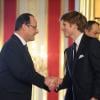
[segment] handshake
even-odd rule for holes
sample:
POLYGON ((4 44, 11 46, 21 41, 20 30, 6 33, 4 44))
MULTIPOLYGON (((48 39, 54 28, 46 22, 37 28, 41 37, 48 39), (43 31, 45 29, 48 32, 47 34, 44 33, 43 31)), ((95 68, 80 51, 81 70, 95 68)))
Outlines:
POLYGON ((62 79, 52 76, 50 77, 46 77, 45 80, 45 85, 47 85, 50 91, 54 91, 58 88, 56 87, 60 87, 58 86, 62 83, 62 79))

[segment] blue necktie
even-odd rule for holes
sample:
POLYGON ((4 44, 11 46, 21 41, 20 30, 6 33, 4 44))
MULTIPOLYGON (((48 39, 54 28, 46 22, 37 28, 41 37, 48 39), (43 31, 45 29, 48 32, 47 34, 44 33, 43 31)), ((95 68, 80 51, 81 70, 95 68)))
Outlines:
MULTIPOLYGON (((73 62, 72 67, 74 66, 74 61, 76 57, 76 52, 77 54, 76 50, 76 46, 77 46, 75 42, 73 44, 73 59, 72 64, 73 62)), ((73 82, 72 84, 72 88, 73 100, 75 100, 75 96, 73 88, 73 82)))
MULTIPOLYGON (((69 69, 71 80, 72 78, 72 73, 74 65, 74 61, 76 56, 76 43, 74 42, 71 49, 70 56, 71 56, 70 61, 69 69)), ((70 93, 71 92, 73 100, 75 100, 74 92, 73 87, 73 82, 71 88, 71 89, 70 93)), ((72 80, 71 81, 72 83, 72 80)))
POLYGON ((69 68, 71 77, 72 75, 73 66, 76 55, 76 43, 74 42, 71 49, 70 54, 70 61, 69 65, 70 67, 69 68))
POLYGON ((76 54, 76 43, 74 41, 73 46, 73 53, 74 51, 73 57, 75 60, 76 54))

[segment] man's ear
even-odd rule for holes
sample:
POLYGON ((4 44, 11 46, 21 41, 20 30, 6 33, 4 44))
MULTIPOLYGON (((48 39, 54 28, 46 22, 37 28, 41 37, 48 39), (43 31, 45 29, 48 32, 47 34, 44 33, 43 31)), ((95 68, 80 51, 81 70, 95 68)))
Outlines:
POLYGON ((22 24, 22 29, 25 30, 29 27, 25 24, 22 24))
POLYGON ((89 30, 85 29, 85 33, 88 33, 88 31, 89 30))

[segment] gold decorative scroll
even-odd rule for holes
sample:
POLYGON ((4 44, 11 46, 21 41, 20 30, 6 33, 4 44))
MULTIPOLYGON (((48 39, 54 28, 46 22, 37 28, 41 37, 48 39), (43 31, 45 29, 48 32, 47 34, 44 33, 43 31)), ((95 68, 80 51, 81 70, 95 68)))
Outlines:
POLYGON ((94 5, 94 15, 95 19, 100 19, 100 0, 95 0, 94 5))

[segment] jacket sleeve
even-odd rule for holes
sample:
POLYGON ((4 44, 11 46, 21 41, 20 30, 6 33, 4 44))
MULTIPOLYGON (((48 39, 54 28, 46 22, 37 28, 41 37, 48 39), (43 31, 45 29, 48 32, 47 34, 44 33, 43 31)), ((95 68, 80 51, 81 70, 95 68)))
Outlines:
POLYGON ((68 72, 67 72, 64 77, 63 80, 62 84, 61 84, 56 88, 56 92, 60 91, 58 90, 66 89, 70 88, 71 82, 68 72))
POLYGON ((93 73, 94 81, 93 80, 94 83, 93 90, 94 88, 93 92, 93 96, 99 98, 100 100, 100 42, 94 39, 94 40, 90 42, 90 46, 88 47, 90 47, 89 52, 89 57, 92 69, 93 69, 93 73))
POLYGON ((71 80, 69 76, 68 68, 68 64, 67 59, 68 61, 67 54, 67 50, 69 49, 65 49, 64 54, 64 69, 65 73, 62 84, 59 85, 56 89, 56 91, 58 91, 62 89, 66 89, 70 87, 71 83, 71 80))
POLYGON ((48 87, 44 84, 44 80, 45 80, 44 76, 41 75, 35 71, 34 65, 31 58, 26 58, 28 57, 24 56, 24 52, 21 52, 17 47, 15 48, 11 46, 6 47, 8 46, 4 47, 1 52, 2 56, 3 59, 7 66, 9 71, 14 78, 19 81, 23 83, 29 84, 33 84, 41 88, 43 88, 49 91, 48 87))

